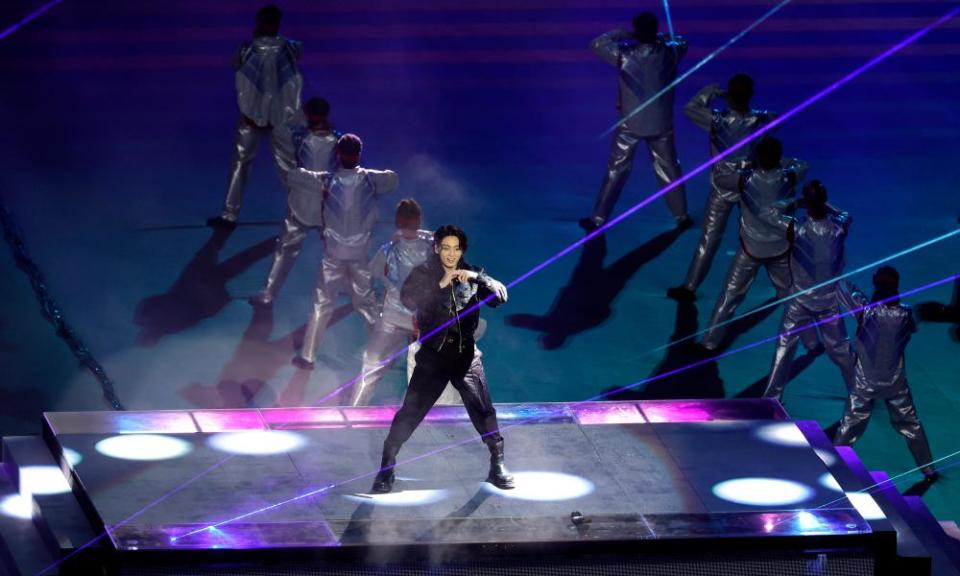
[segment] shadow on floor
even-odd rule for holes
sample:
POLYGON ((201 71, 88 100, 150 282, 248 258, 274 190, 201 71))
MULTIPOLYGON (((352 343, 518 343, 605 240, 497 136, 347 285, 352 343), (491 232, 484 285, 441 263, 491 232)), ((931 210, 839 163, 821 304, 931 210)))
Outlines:
POLYGON ((220 263, 218 257, 230 234, 228 230, 214 229, 208 239, 194 255, 181 272, 169 290, 162 294, 145 298, 137 305, 134 315, 134 322, 140 329, 136 339, 138 345, 149 347, 156 345, 163 337, 183 331, 215 315, 232 300, 226 288, 227 282, 242 273, 258 261, 272 254, 277 237, 270 237, 251 246, 220 263))
POLYGON ((538 340, 540 347, 547 350, 553 350, 562 347, 569 338, 598 326, 610 317, 612 304, 631 278, 645 265, 664 252, 684 231, 680 229, 673 229, 660 234, 626 254, 608 267, 603 265, 607 253, 606 236, 600 234, 585 244, 579 260, 567 284, 560 290, 547 314, 541 316, 529 314, 515 314, 505 317, 509 325, 543 333, 538 340))
MULTIPOLYGON (((300 406, 304 403, 310 378, 310 371, 296 370, 282 390, 276 393, 267 385, 282 368, 289 365, 302 342, 306 325, 278 338, 270 339, 274 323, 273 310, 271 306, 254 307, 254 313, 233 354, 221 371, 217 383, 210 385, 194 382, 180 389, 177 393, 197 407, 208 408, 240 408, 254 406, 300 406), (265 394, 275 394, 269 398, 265 394)), ((328 329, 349 315, 353 310, 352 304, 345 304, 335 309, 328 325, 328 329)))

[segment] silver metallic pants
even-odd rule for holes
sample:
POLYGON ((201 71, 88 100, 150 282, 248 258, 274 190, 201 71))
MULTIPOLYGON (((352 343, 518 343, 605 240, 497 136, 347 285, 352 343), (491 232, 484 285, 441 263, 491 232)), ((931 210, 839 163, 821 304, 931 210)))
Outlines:
POLYGON ((726 326, 718 326, 731 318, 745 297, 755 278, 760 267, 763 266, 776 289, 778 299, 787 296, 792 281, 790 269, 789 252, 777 257, 760 260, 748 255, 741 245, 734 256, 724 283, 724 288, 714 308, 709 324, 710 328, 703 339, 702 344, 706 349, 715 350, 722 342, 726 326))
POLYGON ((250 124, 242 117, 238 120, 228 187, 222 216, 228 220, 235 221, 238 217, 242 202, 244 190, 252 163, 257 153, 261 139, 265 136, 269 137, 281 183, 285 190, 287 172, 296 167, 295 152, 292 139, 282 131, 267 127, 260 127, 250 124))
POLYGON ((347 288, 354 307, 371 327, 376 323, 378 315, 370 270, 366 262, 340 260, 324 257, 319 273, 310 317, 307 324, 300 356, 305 360, 311 362, 316 362, 316 349, 331 317, 341 287, 347 288))
POLYGON ((734 192, 717 189, 711 175, 711 188, 704 211, 702 232, 701 237, 689 266, 687 275, 683 286, 692 292, 696 292, 709 272, 714 258, 722 240, 730 214, 737 202, 724 199, 737 196, 734 192))
POLYGON ((281 234, 277 241, 273 262, 264 286, 259 295, 262 302, 267 303, 271 302, 285 281, 300 252, 310 227, 302 223, 289 213, 283 221, 281 234))
MULTIPOLYGON (((606 174, 601 188, 598 194, 592 216, 605 220, 609 218, 631 172, 635 153, 641 140, 646 142, 657 180, 661 189, 682 176, 682 172, 675 147, 673 130, 660 136, 646 137, 635 135, 626 127, 620 126, 615 133, 606 174)), ((680 185, 666 194, 665 198, 672 215, 679 221, 687 215, 686 199, 684 186, 680 185)))
POLYGON ((848 394, 853 391, 854 359, 843 319, 838 317, 840 313, 839 307, 818 311, 808 310, 795 298, 787 304, 780 324, 777 345, 766 389, 763 396, 781 399, 790 374, 791 366, 799 337, 806 332, 816 332, 818 327, 822 336, 826 352, 830 358, 840 369, 848 394), (816 327, 811 327, 801 332, 787 333, 820 321, 825 321, 816 327))
POLYGON ((905 385, 900 387, 893 395, 877 398, 864 394, 857 388, 849 396, 843 417, 834 439, 834 445, 852 445, 862 436, 872 415, 874 400, 881 399, 885 400, 891 424, 896 431, 904 436, 915 461, 925 471, 932 472, 934 467, 929 465, 933 459, 927 438, 923 427, 919 420, 909 388, 905 385))
MULTIPOLYGON (((355 406, 368 405, 375 392, 376 386, 396 359, 384 362, 390 356, 406 346, 407 372, 408 384, 416 367, 415 357, 421 346, 417 341, 413 332, 385 323, 381 317, 374 328, 363 355, 362 375, 360 381, 354 385, 350 405, 355 406)), ((435 404, 448 405, 462 404, 462 400, 458 392, 452 385, 448 385, 435 404)), ((483 357, 480 349, 475 349, 475 355, 478 360, 483 357)))

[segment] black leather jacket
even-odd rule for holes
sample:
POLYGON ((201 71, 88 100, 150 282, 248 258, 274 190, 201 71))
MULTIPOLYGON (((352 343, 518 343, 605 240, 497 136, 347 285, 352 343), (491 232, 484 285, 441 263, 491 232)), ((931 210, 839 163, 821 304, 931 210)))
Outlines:
MULTIPOLYGON (((416 312, 416 319, 423 345, 438 351, 448 345, 457 346, 460 351, 473 351, 474 335, 480 316, 479 308, 463 313, 493 294, 486 284, 490 278, 484 274, 481 268, 474 267, 461 258, 458 268, 478 272, 478 280, 462 284, 452 284, 442 289, 438 286, 445 273, 438 255, 432 254, 425 263, 412 270, 401 289, 401 302, 408 308, 416 312), (461 312, 461 316, 442 329, 436 329, 456 316, 456 312, 461 312)), ((486 302, 491 307, 498 307, 504 302, 495 296, 486 302)))

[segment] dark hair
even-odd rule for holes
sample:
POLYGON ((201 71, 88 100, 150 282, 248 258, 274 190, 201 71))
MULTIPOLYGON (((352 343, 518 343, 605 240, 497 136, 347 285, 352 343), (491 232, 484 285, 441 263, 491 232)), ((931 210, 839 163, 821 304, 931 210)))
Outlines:
POLYGON ((659 28, 659 21, 654 13, 646 11, 635 15, 632 21, 635 36, 641 43, 652 43, 656 41, 659 28))
POLYGON ((256 16, 256 23, 255 36, 272 36, 278 34, 282 17, 282 12, 280 8, 272 4, 261 7, 256 16))
POLYGON ((780 166, 783 151, 781 142, 776 138, 767 136, 762 138, 757 144, 754 153, 754 158, 757 165, 762 169, 771 170, 780 166))
POLYGON ((351 169, 357 166, 359 163, 362 150, 362 140, 355 134, 349 133, 341 136, 338 141, 336 148, 338 157, 342 166, 347 169, 351 169))
POLYGON ((737 73, 728 80, 727 87, 727 93, 728 103, 734 108, 749 108, 750 101, 754 93, 754 80, 748 75, 744 73, 737 73))
POLYGON ((467 252, 468 242, 466 233, 456 225, 448 224, 437 229, 434 234, 434 243, 438 248, 441 244, 443 239, 447 237, 454 236, 458 238, 460 247, 463 252, 467 252))
POLYGON ((872 279, 874 287, 877 292, 882 292, 888 296, 895 295, 899 290, 899 284, 900 276, 897 270, 891 266, 881 266, 874 274, 872 279))
POLYGON ((803 197, 808 209, 812 207, 817 210, 824 208, 828 200, 827 190, 824 184, 819 179, 814 179, 803 186, 802 193, 803 197))
POLYGON ((324 97, 311 97, 304 105, 304 111, 308 118, 317 117, 326 118, 329 114, 331 108, 329 103, 324 97))
POLYGON ((397 205, 395 220, 398 228, 403 228, 412 229, 419 228, 422 214, 421 207, 414 198, 403 198, 397 205))

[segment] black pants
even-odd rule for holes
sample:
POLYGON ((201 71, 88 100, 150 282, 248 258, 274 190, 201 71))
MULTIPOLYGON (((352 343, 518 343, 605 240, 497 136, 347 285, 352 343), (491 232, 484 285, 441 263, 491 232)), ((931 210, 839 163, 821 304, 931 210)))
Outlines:
POLYGON ((459 347, 457 339, 443 343, 440 352, 424 345, 415 357, 416 365, 401 407, 394 418, 384 445, 384 453, 395 456, 441 395, 449 381, 460 394, 471 421, 485 443, 494 443, 500 440, 496 412, 489 394, 482 361, 474 355, 475 347, 472 342, 459 347))

